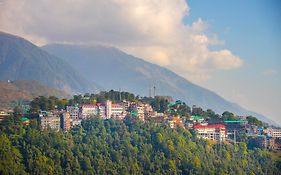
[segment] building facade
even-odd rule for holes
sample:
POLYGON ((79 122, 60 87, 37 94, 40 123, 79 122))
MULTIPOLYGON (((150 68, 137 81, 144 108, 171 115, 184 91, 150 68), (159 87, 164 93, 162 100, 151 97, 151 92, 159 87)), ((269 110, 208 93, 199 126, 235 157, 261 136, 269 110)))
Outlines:
POLYGON ((56 112, 51 112, 41 111, 39 114, 39 116, 41 128, 43 130, 49 129, 53 129, 59 131, 61 127, 60 118, 59 114, 56 112))
POLYGON ((281 129, 269 128, 266 129, 262 131, 267 134, 269 136, 276 138, 281 138, 281 129))
POLYGON ((82 104, 79 109, 79 118, 81 119, 85 119, 93 117, 98 115, 98 110, 97 105, 91 104, 82 104))
POLYGON ((215 141, 225 141, 226 137, 226 128, 224 124, 217 124, 213 125, 194 125, 194 128, 197 133, 198 137, 201 138, 207 139, 215 141))
POLYGON ((79 111, 79 115, 81 119, 84 119, 92 117, 98 116, 104 119, 108 119, 112 117, 117 117, 124 118, 126 114, 125 107, 121 104, 112 104, 112 101, 108 100, 104 103, 90 104, 82 104, 80 107, 79 111))
POLYGON ((63 131, 69 131, 67 130, 71 129, 72 126, 70 114, 69 112, 63 112, 61 115, 61 127, 63 131))

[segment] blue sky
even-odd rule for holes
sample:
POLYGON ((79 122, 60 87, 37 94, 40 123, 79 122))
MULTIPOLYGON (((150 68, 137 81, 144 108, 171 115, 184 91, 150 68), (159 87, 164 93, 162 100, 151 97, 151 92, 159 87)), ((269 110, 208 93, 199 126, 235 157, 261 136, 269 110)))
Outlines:
POLYGON ((238 69, 221 72, 219 71, 210 79, 200 84, 213 90, 223 96, 249 109, 263 114, 273 119, 281 125, 281 115, 279 110, 281 106, 281 21, 281 1, 277 0, 257 0, 253 1, 235 0, 226 1, 222 0, 214 0, 210 1, 202 0, 188 0, 190 10, 188 18, 183 19, 185 23, 189 24, 199 18, 208 23, 208 34, 217 34, 219 38, 224 41, 224 45, 220 46, 215 46, 214 50, 220 47, 225 47, 229 49, 244 61, 244 65, 238 69))

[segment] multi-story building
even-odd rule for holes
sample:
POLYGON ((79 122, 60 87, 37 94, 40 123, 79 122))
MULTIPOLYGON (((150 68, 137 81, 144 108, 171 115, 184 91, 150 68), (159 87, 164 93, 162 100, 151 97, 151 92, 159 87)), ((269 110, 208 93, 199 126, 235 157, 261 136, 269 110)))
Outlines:
POLYGON ((128 111, 135 115, 142 121, 144 121, 145 113, 145 105, 143 103, 139 102, 133 102, 135 103, 131 103, 129 108, 128 111))
POLYGON ((120 104, 112 104, 111 109, 111 117, 116 117, 114 118, 122 119, 126 116, 126 112, 124 106, 120 104))
POLYGON ((75 120, 79 119, 79 107, 73 106, 68 106, 67 105, 66 110, 70 115, 70 118, 75 120))
POLYGON ((226 128, 224 124, 207 125, 203 125, 197 124, 199 125, 194 125, 194 128, 197 133, 198 137, 201 138, 217 141, 225 141, 226 135, 226 128))
POLYGON ((108 100, 104 103, 90 104, 84 104, 80 106, 79 114, 80 118, 85 119, 91 117, 98 116, 105 119, 108 119, 112 117, 119 117, 124 118, 126 114, 124 106, 121 104, 112 104, 112 101, 108 100))
POLYGON ((105 107, 106 113, 105 114, 107 119, 111 118, 112 112, 112 101, 108 100, 105 102, 105 107))
POLYGON ((106 117, 106 106, 105 105, 101 103, 97 103, 97 106, 98 116, 105 119, 106 117))
POLYGON ((266 129, 262 131, 267 134, 269 136, 276 138, 281 138, 281 129, 269 128, 266 129))
POLYGON ((85 119, 99 115, 98 114, 98 109, 97 105, 91 104, 83 104, 80 106, 79 113, 79 118, 84 119, 85 119))
POLYGON ((68 112, 63 112, 61 115, 61 127, 63 131, 67 131, 71 128, 72 124, 71 126, 71 120, 70 113, 68 112))
POLYGON ((48 112, 44 111, 42 111, 39 113, 39 117, 41 125, 41 129, 44 130, 49 129, 53 129, 58 131, 60 130, 60 126, 61 126, 59 113, 55 111, 51 112, 53 111, 48 112))
POLYGON ((68 106, 67 105, 66 110, 70 115, 71 122, 71 126, 76 126, 81 124, 81 119, 79 117, 79 107, 73 106, 68 106))

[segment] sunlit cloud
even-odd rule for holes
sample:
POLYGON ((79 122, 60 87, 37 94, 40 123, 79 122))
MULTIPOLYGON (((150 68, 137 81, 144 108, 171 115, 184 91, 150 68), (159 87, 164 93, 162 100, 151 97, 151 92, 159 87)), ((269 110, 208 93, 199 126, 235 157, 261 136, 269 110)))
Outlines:
POLYGON ((189 7, 185 0, 109 0, 83 0, 79 1, 69 0, 62 0, 58 1, 52 0, 6 0, 1 1, 0 12, 0 30, 19 35, 26 38, 39 45, 55 42, 87 44, 99 44, 115 46, 129 53, 142 58, 153 63, 169 68, 184 77, 192 80, 196 82, 205 80, 211 77, 212 73, 218 70, 228 70, 238 68, 243 64, 243 60, 227 49, 211 51, 208 46, 224 43, 215 36, 207 36, 208 25, 201 17, 189 25, 183 23, 183 18, 189 16, 189 7))

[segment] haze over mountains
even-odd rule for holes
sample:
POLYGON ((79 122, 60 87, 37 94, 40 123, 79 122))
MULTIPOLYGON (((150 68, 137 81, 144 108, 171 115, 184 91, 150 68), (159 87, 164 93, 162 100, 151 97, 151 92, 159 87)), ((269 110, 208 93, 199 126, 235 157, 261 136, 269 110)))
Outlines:
POLYGON ((198 105, 205 109, 209 108, 220 114, 227 110, 235 113, 239 115, 253 115, 264 121, 272 124, 274 122, 263 116, 247 110, 234 103, 229 102, 213 92, 192 83, 180 76, 167 69, 127 54, 113 47, 95 46, 91 47, 70 45, 64 45, 56 44, 44 46, 42 49, 23 39, 15 36, 4 33, 0 33, 0 80, 36 80, 45 85, 72 93, 86 93, 84 92, 96 93, 98 89, 107 90, 113 89, 132 92, 144 96, 149 96, 149 88, 156 87, 156 95, 168 95, 186 102, 189 105, 198 105))

